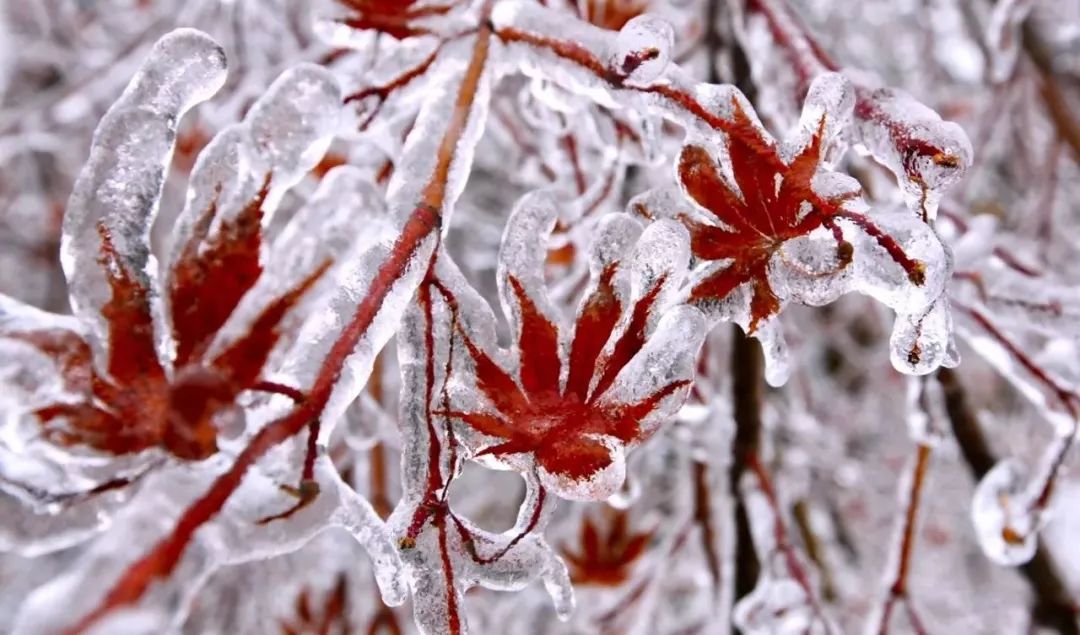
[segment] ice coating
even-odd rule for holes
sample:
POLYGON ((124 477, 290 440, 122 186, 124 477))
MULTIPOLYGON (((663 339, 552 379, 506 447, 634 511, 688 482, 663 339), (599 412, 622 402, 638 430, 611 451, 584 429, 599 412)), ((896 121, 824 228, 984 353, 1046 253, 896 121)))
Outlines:
MULTIPOLYGON (((707 332, 707 323, 703 314, 694 307, 680 305, 666 311, 657 322, 654 330, 642 349, 620 372, 610 393, 603 398, 623 403, 634 403, 648 397, 672 382, 687 381, 693 376, 696 355, 707 332)), ((642 425, 647 430, 651 431, 671 420, 683 401, 684 395, 674 395, 652 412, 642 425)))
POLYGON ((178 121, 189 108, 213 95, 225 81, 225 51, 206 35, 192 29, 179 29, 160 39, 124 93, 103 118, 96 131, 90 156, 71 195, 64 219, 61 260, 68 279, 71 303, 76 315, 89 327, 99 364, 107 347, 106 324, 100 309, 109 301, 108 272, 99 262, 102 244, 101 232, 106 230, 125 266, 144 288, 153 293, 156 267, 149 250, 149 232, 155 216, 166 169, 171 157, 178 121))
POLYGON ((377 60, 371 68, 358 77, 353 88, 353 82, 346 81, 347 92, 345 101, 347 109, 354 109, 357 116, 357 128, 390 152, 400 145, 399 129, 403 124, 408 125, 425 102, 426 90, 442 70, 441 48, 427 40, 421 39, 395 43, 380 42, 380 48, 389 47, 390 51, 377 60))
POLYGON ((450 273, 438 289, 451 297, 452 321, 473 326, 460 330, 449 365, 452 377, 445 396, 452 416, 462 424, 457 438, 487 464, 526 472, 538 470, 541 483, 557 495, 575 500, 601 500, 616 492, 625 475, 625 451, 651 435, 659 425, 671 418, 683 401, 693 372, 693 357, 705 335, 704 318, 692 307, 667 308, 666 302, 682 282, 689 253, 685 229, 670 221, 656 222, 642 233, 632 248, 628 243, 639 230, 630 218, 606 221, 602 235, 616 236, 615 244, 594 243, 592 279, 578 309, 573 329, 552 314, 542 273, 543 260, 526 248, 551 230, 557 198, 532 195, 523 198, 508 223, 500 255, 504 314, 510 316, 512 344, 508 351, 495 346, 490 312, 457 274, 450 273))
POLYGON ((405 141, 399 161, 387 187, 386 197, 389 210, 399 224, 422 203, 429 179, 443 177, 436 170, 448 151, 453 153, 451 163, 445 166, 445 183, 439 183, 439 191, 443 196, 437 211, 446 216, 442 224, 444 232, 449 226, 449 217, 455 203, 464 188, 469 166, 472 164, 476 145, 485 125, 494 73, 490 63, 476 69, 476 75, 469 75, 469 59, 477 41, 472 37, 446 43, 437 60, 438 68, 427 88, 426 99, 405 141), (457 108, 458 95, 464 89, 472 91, 466 110, 457 108), (444 131, 450 129, 456 133, 452 147, 443 148, 444 131))
MULTIPOLYGON (((184 555, 167 581, 156 587, 134 611, 158 629, 165 625, 180 627, 197 592, 216 568, 294 551, 320 533, 335 526, 348 530, 371 555, 384 601, 394 606, 403 600, 399 560, 381 521, 368 504, 343 482, 335 470, 325 458, 317 463, 316 475, 322 494, 313 504, 279 523, 260 526, 256 522, 276 507, 289 502, 266 476, 250 475, 224 513, 202 529, 196 542, 184 555)), ((156 473, 114 521, 112 532, 120 532, 127 540, 99 540, 79 558, 69 571, 33 593, 17 617, 14 633, 25 634, 57 631, 84 616, 110 587, 104 583, 89 593, 80 583, 89 570, 100 580, 110 579, 125 568, 139 552, 131 553, 129 541, 155 540, 171 528, 178 513, 205 488, 213 474, 180 467, 156 473)), ((130 618, 131 611, 117 613, 98 628, 105 630, 130 618)))
POLYGON ((689 266, 691 255, 689 234, 681 224, 667 219, 661 219, 647 226, 640 236, 629 256, 631 264, 631 302, 638 302, 650 292, 657 293, 657 303, 662 306, 674 300, 677 289, 689 266), (659 292, 654 290, 660 288, 659 292))
MULTIPOLYGON (((815 80, 804 108, 802 124, 792 139, 778 147, 736 94, 718 90, 730 99, 727 112, 732 130, 724 145, 692 134, 679 159, 677 173, 685 201, 674 198, 663 189, 635 200, 630 207, 647 218, 676 218, 690 229, 692 250, 698 261, 688 291, 688 298, 714 320, 733 320, 749 332, 756 332, 791 301, 820 307, 853 290, 872 296, 905 316, 920 316, 907 321, 926 321, 926 354, 918 368, 898 362, 897 368, 905 372, 929 372, 944 361, 950 326, 944 307, 933 311, 928 322, 920 317, 935 303, 943 307, 942 292, 952 270, 949 253, 933 229, 907 212, 871 213, 859 201, 860 187, 852 177, 822 169, 831 147, 842 153, 841 128, 830 123, 849 119, 854 101, 850 84, 839 74, 826 74, 815 80)), ((775 326, 767 335, 770 383, 783 381, 786 375, 783 338, 775 326)), ((906 337, 914 344, 916 327, 908 324, 906 337)))
POLYGON ((1003 566, 1019 566, 1029 561, 1033 556, 1037 547, 1038 517, 1028 509, 1029 500, 1026 492, 1027 484, 1027 471, 1023 464, 1013 458, 998 463, 979 483, 972 500, 971 515, 979 544, 987 558, 1003 566))
POLYGON ((243 146, 252 174, 271 174, 276 187, 288 187, 301 178, 321 159, 336 132, 341 112, 341 91, 333 74, 325 68, 311 64, 300 64, 282 73, 245 117, 249 145, 243 146))
POLYGON ((819 75, 812 81, 808 89, 799 118, 799 125, 806 137, 813 135, 823 120, 825 128, 823 134, 825 147, 824 160, 825 165, 831 168, 834 163, 843 157, 847 148, 846 138, 848 129, 851 123, 855 102, 855 89, 851 82, 843 74, 830 72, 819 75))
POLYGON ((77 318, 47 313, 0 294, 0 409, 0 496, 6 521, 0 532, 0 550, 32 557, 55 552, 80 543, 108 526, 111 515, 128 500, 120 488, 92 494, 94 488, 113 479, 136 478, 146 467, 153 465, 153 458, 137 457, 103 465, 101 459, 57 447, 43 440, 35 411, 51 404, 77 401, 90 378, 90 349, 85 343, 86 330, 77 318))
POLYGON ((921 264, 922 284, 912 284, 910 274, 897 264, 876 239, 860 231, 857 235, 855 246, 857 255, 865 255, 861 258, 856 257, 854 261, 859 290, 901 313, 914 313, 924 310, 939 298, 951 273, 951 257, 942 241, 931 228, 904 212, 884 211, 871 215, 875 224, 894 239, 909 259, 921 264))
MULTIPOLYGON (((722 52, 716 69, 702 69, 699 7, 660 0, 649 11, 696 14, 673 33, 664 68, 651 72, 651 58, 623 78, 611 74, 611 52, 631 29, 603 31, 582 24, 600 7, 638 10, 632 3, 527 2, 469 3, 457 30, 443 30, 441 20, 404 20, 401 29, 435 29, 388 43, 380 29, 350 34, 355 51, 281 47, 269 60, 317 59, 347 86, 380 87, 435 53, 431 66, 401 89, 353 103, 361 120, 344 122, 328 156, 292 189, 274 173, 264 208, 263 276, 220 346, 245 335, 256 311, 328 257, 331 267, 282 323, 283 339, 258 378, 294 389, 291 397, 244 390, 235 403, 247 422, 222 439, 222 459, 236 460, 254 436, 274 429, 279 447, 260 457, 249 475, 258 490, 239 489, 220 518, 245 510, 223 542, 240 555, 248 526, 295 503, 281 488, 294 488, 307 455, 305 424, 292 412, 320 412, 316 470, 324 498, 334 487, 323 477, 328 455, 359 491, 375 493, 378 472, 389 473, 375 508, 384 514, 400 490, 390 465, 400 457, 416 495, 404 502, 388 548, 406 558, 405 570, 380 569, 381 580, 414 585, 424 632, 453 632, 452 605, 480 632, 531 633, 556 615, 538 584, 520 588, 539 573, 564 615, 573 579, 588 615, 576 615, 569 630, 638 633, 696 632, 731 620, 730 566, 738 550, 725 475, 731 460, 730 328, 716 328, 700 358, 693 343, 721 320, 737 320, 762 342, 768 383, 793 385, 766 393, 760 407, 767 430, 760 467, 776 474, 784 511, 751 523, 767 531, 787 519, 793 553, 808 553, 828 574, 839 615, 875 599, 846 574, 876 567, 845 558, 837 534, 850 529, 858 550, 879 540, 880 514, 872 497, 903 438, 902 389, 881 360, 891 314, 855 297, 827 311, 792 310, 754 322, 755 285, 744 283, 710 306, 681 306, 689 259, 700 277, 732 264, 691 256, 681 216, 699 212, 679 191, 672 201, 641 197, 640 222, 612 211, 644 188, 670 189, 672 166, 683 144, 704 147, 737 197, 750 193, 745 181, 735 182, 729 127, 740 106, 758 130, 762 121, 735 87, 695 83, 707 70, 726 71, 722 52), (541 321, 555 326, 558 391, 583 385, 578 368, 590 367, 582 396, 603 393, 605 406, 632 405, 678 383, 636 422, 647 439, 591 429, 576 440, 607 461, 586 478, 571 476, 545 452, 496 451, 528 423, 520 413, 503 418, 507 428, 457 415, 494 414, 496 398, 482 392, 467 337, 522 388, 527 348, 547 336, 541 321), (627 563, 623 588, 578 582, 598 573, 574 562, 567 572, 554 553, 587 553, 591 539, 576 532, 584 505, 570 501, 551 514, 556 497, 592 501, 612 492, 606 502, 624 507, 632 531, 653 533, 641 558, 627 563), (540 186, 553 193, 555 235, 544 251, 548 220, 519 231, 508 241, 524 246, 499 273, 493 251, 516 197, 540 186), (379 351, 395 332, 424 354, 406 361, 413 412, 428 410, 408 421, 388 415, 399 373, 394 349, 379 351), (642 347, 605 377, 620 338, 637 330, 631 313, 646 300, 642 347), (886 455, 863 466, 841 448, 864 422, 873 423, 871 443, 886 455), (597 364, 569 364, 576 336, 585 331, 601 345, 597 364), (337 421, 366 383, 374 356, 378 370, 345 432, 337 421), (399 317, 407 307, 435 327, 400 330, 399 317), (492 488, 461 476, 462 467, 499 480, 492 488), (622 305, 610 326, 597 306, 613 299, 622 305), (398 424, 428 438, 402 447, 398 424), (518 595, 465 592, 475 585, 523 591, 518 595), (293 222, 267 222, 278 201, 293 222), (504 487, 518 519, 502 514, 504 487), (797 348, 789 361, 782 321, 797 348), (853 401, 837 398, 848 389, 866 397, 853 401), (371 168, 328 168, 342 162, 371 168), (486 466, 515 472, 492 476, 486 466), (462 136, 448 133, 464 121, 462 136)), ((296 554, 212 577, 188 621, 167 608, 191 603, 183 587, 200 588, 187 573, 154 585, 177 602, 149 599, 100 623, 98 631, 214 630, 221 615, 239 632, 285 630, 337 607, 350 628, 392 631, 404 617, 374 600, 371 572, 338 553, 329 565, 290 540, 302 515, 281 521, 282 547, 296 554), (339 598, 331 579, 339 566, 349 585, 339 598), (229 604, 238 587, 246 602, 229 604)), ((909 353, 923 335, 924 317, 940 309, 948 259, 920 218, 850 202, 843 210, 878 223, 881 235, 848 216, 780 244, 763 271, 780 304, 824 305, 853 290, 867 292, 899 312, 897 330, 918 322, 909 353)), ((782 142, 764 139, 788 165, 821 133, 821 166, 806 189, 840 199, 859 188, 833 166, 857 173, 874 200, 888 200, 895 187, 863 161, 844 162, 855 89, 844 75, 826 74, 810 85, 801 118, 773 116, 763 89, 752 98, 767 125, 797 124, 782 142)), ((266 166, 306 156, 301 144, 279 157, 262 156, 247 124, 239 123, 217 137, 197 164, 176 243, 185 243, 207 208, 217 203, 210 236, 260 193, 266 166)), ((259 28, 243 30, 244 75, 224 108, 202 109, 198 125, 208 135, 240 117, 282 66, 259 65, 268 25, 305 18, 307 7, 289 6, 287 12, 261 12, 259 28)), ((1022 296, 1028 288, 1003 276, 986 283, 985 303, 974 283, 955 281, 966 304, 1018 325, 1027 308, 995 296, 1022 296)), ((1055 340, 1036 352, 1036 361, 1062 371, 1070 353, 1055 340)), ((358 1, 350 5, 422 12, 451 3, 358 1)), ((814 593, 800 587, 788 601, 761 601, 804 616, 814 593)), ((252 13, 227 2, 220 14, 235 16, 236 38, 252 13)), ((762 626, 749 616, 746 628, 769 632, 788 616, 773 616, 762 626)), ((140 549, 148 540, 130 535, 123 524, 114 537, 140 549)), ((761 548, 760 562, 774 569, 782 553, 761 548)), ((940 103, 961 113, 969 96, 962 93, 940 103)), ((948 335, 943 363, 954 363, 955 343, 948 335)), ((791 586, 784 574, 768 570, 762 578, 791 586)), ((82 564, 78 575, 93 580, 97 568, 82 564)), ((604 518, 604 504, 592 502, 588 514, 604 518)), ((927 536, 936 549, 940 527, 928 526, 927 536)), ((1048 318, 1037 335, 1060 328, 1048 318)), ((735 46, 716 30, 719 48, 735 46)), ((1057 295, 1032 297, 1050 307, 1057 295)), ((360 497, 339 504, 366 506, 360 497)))
MULTIPOLYGON (((517 300, 518 289, 545 289, 544 269, 545 250, 535 248, 537 237, 548 237, 554 228, 560 203, 553 193, 540 191, 528 194, 519 201, 506 225, 499 254, 498 279, 502 304, 509 309, 508 318, 511 325, 511 333, 515 339, 531 336, 522 314, 523 307, 517 300)), ((548 299, 546 290, 534 295, 533 302, 545 319, 556 324, 560 322, 558 314, 548 299)))
POLYGON ((972 163, 971 144, 962 128, 953 122, 943 121, 938 114, 904 91, 891 87, 882 87, 880 79, 860 68, 844 68, 825 51, 830 47, 814 39, 792 8, 783 0, 757 0, 749 5, 750 20, 741 37, 751 46, 749 58, 755 76, 763 86, 762 102, 784 119, 788 118, 790 107, 783 103, 798 98, 815 77, 841 71, 851 79, 855 92, 853 141, 891 171, 902 188, 905 201, 910 210, 925 221, 934 221, 943 192, 961 179, 972 163))
POLYGON ((760 343, 765 365, 765 380, 771 386, 776 387, 783 386, 789 379, 792 368, 790 351, 779 319, 771 319, 761 325, 755 334, 760 343))
POLYGON ((638 239, 642 232, 642 226, 630 216, 623 214, 612 214, 604 217, 594 231, 594 237, 590 247, 589 256, 589 266, 592 277, 598 278, 606 267, 621 260, 638 239))
POLYGON ((1051 424, 1060 435, 1070 433, 1075 425, 1078 399, 1071 386, 1052 369, 1043 369, 1039 362, 1041 356, 1045 355, 1048 347, 1044 343, 1027 351, 1020 349, 1016 335, 1005 331, 993 321, 983 309, 966 305, 957 301, 955 305, 956 330, 960 338, 976 353, 1017 389, 1020 394, 1033 404, 1043 419, 1051 424))
MULTIPOLYGON (((295 330, 295 338, 284 346, 275 374, 280 380, 293 385, 310 385, 317 375, 319 362, 330 349, 349 317, 349 312, 355 305, 359 291, 370 283, 371 265, 375 258, 385 254, 385 245, 392 240, 393 231, 382 196, 371 182, 370 174, 358 168, 343 166, 331 171, 324 180, 309 204, 300 210, 282 232, 274 245, 280 245, 280 259, 275 261, 268 273, 276 279, 295 277, 298 272, 309 271, 328 260, 334 263, 323 284, 325 290, 311 311, 295 330)), ((332 430, 346 403, 334 399, 326 412, 326 435, 332 430)), ((352 394, 358 387, 349 387, 344 394, 352 394)), ((263 292, 270 293, 274 285, 267 285, 263 292)))
MULTIPOLYGON (((227 222, 245 222, 239 216, 250 212, 250 205, 258 204, 257 223, 268 226, 283 194, 298 182, 322 157, 336 130, 341 111, 338 83, 329 72, 313 65, 301 65, 284 72, 252 107, 243 123, 227 128, 205 149, 194 169, 187 204, 180 218, 173 251, 176 260, 190 239, 192 229, 198 222, 209 223, 210 238, 202 240, 206 247, 227 222), (213 211, 212 221, 204 218, 208 211, 213 211)), ((341 223, 325 216, 344 213, 339 207, 325 201, 331 192, 324 183, 321 193, 303 212, 296 214, 283 234, 271 249, 266 270, 239 303, 217 336, 213 351, 242 336, 261 311, 286 288, 296 284, 328 259, 342 254, 349 232, 333 234, 341 229, 341 223), (305 232, 321 231, 328 241, 315 241, 316 251, 309 241, 300 238, 305 232)))
POLYGON ((199 219, 214 205, 224 205, 229 201, 239 200, 243 195, 241 191, 244 184, 240 176, 240 146, 244 139, 244 123, 229 125, 213 138, 198 156, 190 174, 184 208, 176 220, 167 259, 162 265, 167 277, 189 240, 199 219))

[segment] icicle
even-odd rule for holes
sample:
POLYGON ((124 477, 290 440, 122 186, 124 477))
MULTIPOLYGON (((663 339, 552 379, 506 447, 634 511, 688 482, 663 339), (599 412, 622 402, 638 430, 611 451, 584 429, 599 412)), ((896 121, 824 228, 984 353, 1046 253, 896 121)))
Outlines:
POLYGON ((107 342, 108 324, 101 311, 110 298, 109 272, 100 262, 102 251, 102 231, 107 231, 121 262, 139 285, 154 294, 156 264, 149 250, 149 232, 155 216, 165 174, 171 158, 178 122, 188 109, 213 95, 225 82, 225 51, 206 35, 192 29, 180 29, 162 37, 118 101, 109 109, 96 130, 90 156, 76 184, 64 217, 61 259, 68 280, 71 303, 75 314, 89 327, 98 363, 102 365, 107 342))

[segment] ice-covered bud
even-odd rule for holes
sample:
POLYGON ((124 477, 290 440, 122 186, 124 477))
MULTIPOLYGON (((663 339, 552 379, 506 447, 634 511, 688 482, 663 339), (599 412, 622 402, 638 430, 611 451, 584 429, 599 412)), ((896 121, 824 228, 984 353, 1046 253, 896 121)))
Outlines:
POLYGON ((789 347, 778 319, 771 319, 762 324, 755 333, 755 337, 759 340, 764 361, 764 378, 769 385, 775 387, 783 386, 790 377, 792 368, 789 347))
POLYGON ((914 314, 899 314, 896 319, 890 341, 890 358, 894 367, 901 372, 914 375, 925 375, 944 365, 948 366, 950 357, 955 351, 950 347, 952 330, 952 317, 948 302, 943 295, 925 312, 914 314))
POLYGON ((971 165, 973 154, 971 143, 963 129, 956 123, 944 120, 934 111, 901 90, 888 88, 862 94, 855 111, 859 124, 857 128, 860 143, 895 175, 903 188, 905 201, 909 208, 925 220, 936 219, 937 207, 944 190, 959 182, 971 165))
POLYGON ((609 61, 612 72, 626 82, 636 84, 648 84, 657 79, 667 67, 670 62, 674 39, 674 29, 668 21, 651 15, 641 15, 632 19, 625 24, 616 37, 609 61))
POLYGON ((780 579, 770 576, 762 576, 753 592, 742 599, 735 605, 732 618, 733 623, 739 631, 748 635, 771 635, 793 633, 815 634, 829 632, 814 614, 813 608, 803 588, 792 579, 780 579))
POLYGON ((1026 493, 1026 469, 1018 460, 1009 459, 999 463, 983 477, 976 489, 972 502, 971 514, 978 541, 986 556, 997 563, 1006 566, 1016 566, 1026 563, 1033 557, 1037 546, 1037 515, 1030 510, 1026 493))

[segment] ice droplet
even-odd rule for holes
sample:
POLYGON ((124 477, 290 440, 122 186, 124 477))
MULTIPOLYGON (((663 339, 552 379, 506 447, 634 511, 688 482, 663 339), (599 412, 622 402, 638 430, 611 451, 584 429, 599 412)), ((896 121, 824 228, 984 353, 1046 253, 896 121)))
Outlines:
POLYGON ((946 426, 942 423, 947 420, 947 413, 945 409, 943 390, 939 382, 931 378, 907 377, 907 421, 910 438, 923 445, 936 448, 947 437, 946 426))
POLYGON ((628 83, 639 84, 647 84, 658 78, 664 71, 670 62, 674 39, 674 30, 670 22, 652 15, 645 14, 634 17, 625 24, 616 36, 609 63, 615 73, 624 77, 628 83))
POLYGON ((1029 561, 1034 555, 1037 545, 1037 516, 1029 511, 1026 490, 1027 469, 1016 459, 1007 459, 998 463, 979 483, 973 497, 971 515, 979 544, 986 556, 997 563, 1006 566, 1017 566, 1029 561))
POLYGON ((766 575, 761 575, 752 593, 740 600, 734 607, 732 621, 739 630, 747 635, 817 635, 828 631, 816 617, 803 589, 794 580, 766 575))
POLYGON ((765 364, 764 372, 765 380, 770 386, 777 387, 783 386, 790 377, 791 365, 789 348, 779 320, 774 318, 763 322, 754 333, 754 337, 759 340, 765 364))

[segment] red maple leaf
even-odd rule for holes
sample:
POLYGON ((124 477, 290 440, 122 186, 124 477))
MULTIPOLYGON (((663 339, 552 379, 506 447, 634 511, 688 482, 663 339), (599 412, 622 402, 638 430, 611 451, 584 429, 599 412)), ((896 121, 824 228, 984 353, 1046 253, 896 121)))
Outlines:
POLYGON ((423 18, 444 15, 454 8, 455 3, 441 4, 431 4, 416 0, 337 0, 354 14, 341 20, 346 25, 361 30, 374 30, 399 39, 426 34, 428 29, 414 25, 414 21, 423 18))
POLYGON ((171 377, 156 352, 149 288, 129 269, 115 249, 111 233, 103 222, 98 225, 101 247, 99 261, 107 272, 111 296, 101 311, 108 321, 109 353, 103 374, 94 366, 89 345, 75 332, 54 329, 7 334, 36 346, 56 363, 69 390, 84 397, 78 402, 55 403, 37 410, 46 437, 60 445, 85 445, 110 454, 128 454, 159 446, 181 459, 202 459, 216 452, 217 431, 213 421, 217 414, 232 406, 239 393, 256 387, 264 363, 281 334, 277 328, 286 313, 328 268, 327 262, 269 305, 256 317, 248 333, 211 358, 206 355, 210 342, 263 271, 260 262, 262 206, 269 189, 269 177, 259 192, 237 215, 222 221, 213 237, 208 235, 217 207, 212 203, 197 223, 169 276, 168 287, 177 352, 171 377))
POLYGON ((652 0, 587 0, 585 8, 586 18, 590 23, 605 29, 617 31, 623 28, 628 21, 644 13, 648 8, 652 0))
POLYGON ((672 381, 634 404, 603 398, 622 370, 646 343, 646 327, 665 281, 661 276, 632 306, 624 307, 613 285, 619 263, 607 265, 579 313, 569 354, 567 383, 560 388, 562 365, 559 355, 560 328, 542 314, 518 278, 511 275, 507 278, 521 317, 521 330, 516 343, 520 360, 519 383, 473 341, 463 329, 457 330, 475 366, 475 385, 494 407, 494 412, 443 412, 459 419, 476 431, 499 440, 476 455, 505 456, 524 453, 533 455, 539 467, 553 476, 583 483, 613 463, 612 450, 600 438, 612 438, 625 445, 644 440, 643 420, 658 407, 661 401, 689 384, 689 380, 672 381), (630 313, 626 327, 605 354, 604 349, 625 311, 630 313))
POLYGON ((699 281, 690 292, 691 300, 721 300, 742 284, 752 285, 749 331, 753 332, 761 321, 779 313, 780 301, 769 282, 768 271, 770 262, 788 240, 804 236, 821 227, 831 230, 836 242, 835 271, 848 267, 854 251, 836 223, 838 218, 850 221, 874 238, 905 271, 913 284, 920 285, 924 282, 924 264, 907 257, 899 245, 863 215, 845 208, 845 204, 861 194, 856 190, 825 197, 813 189, 812 181, 820 168, 825 117, 807 145, 788 163, 784 162, 777 149, 750 118, 737 100, 733 100, 734 112, 728 137, 728 148, 737 191, 722 177, 717 163, 705 148, 692 144, 684 147, 678 162, 678 176, 688 196, 722 225, 701 222, 684 215, 679 218, 690 231, 692 251, 697 258, 706 261, 729 261, 728 265, 699 281))
POLYGON ((644 553, 655 532, 631 533, 628 529, 628 515, 626 511, 608 508, 606 533, 601 533, 597 524, 587 515, 582 523, 580 533, 580 550, 573 550, 564 544, 560 550, 567 563, 572 582, 577 585, 619 586, 629 578, 632 566, 644 553))

